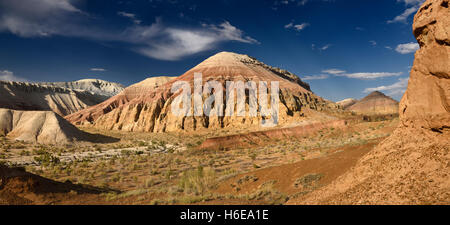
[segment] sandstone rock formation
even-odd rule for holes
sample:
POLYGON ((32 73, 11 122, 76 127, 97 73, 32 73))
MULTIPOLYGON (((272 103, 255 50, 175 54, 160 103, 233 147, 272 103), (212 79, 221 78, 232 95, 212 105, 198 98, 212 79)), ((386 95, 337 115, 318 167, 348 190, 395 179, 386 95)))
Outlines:
POLYGON ((353 111, 357 113, 370 115, 371 114, 397 114, 399 109, 399 102, 389 97, 378 91, 376 91, 371 93, 359 101, 347 107, 348 110, 353 111))
POLYGON ((101 102, 105 99, 105 96, 96 94, 88 91, 78 90, 74 90, 62 87, 44 85, 36 83, 0 81, 0 107, 19 110, 42 110, 46 111, 50 110, 55 112, 62 116, 73 113, 101 102))
POLYGON ((446 129, 450 128, 450 12, 448 0, 428 0, 420 9, 415 17, 413 30, 416 38, 420 46, 420 50, 416 52, 415 59, 406 93, 403 97, 400 106, 401 120, 403 125, 409 127, 419 127, 435 129, 446 129))
POLYGON ((421 47, 416 53, 407 91, 401 101, 400 106, 400 125, 393 134, 360 160, 355 167, 329 185, 306 196, 291 200, 290 204, 450 204, 450 122, 450 111, 449 107, 450 87, 450 17, 449 0, 427 0, 419 10, 415 17, 413 28, 414 33, 421 47))
POLYGON ((337 104, 341 106, 345 109, 346 109, 351 106, 358 102, 358 100, 351 98, 347 98, 349 99, 345 99, 341 101, 336 102, 336 104, 337 104))
POLYGON ((78 81, 66 82, 42 82, 38 84, 65 88, 78 91, 86 91, 91 92, 97 95, 104 97, 103 101, 104 100, 116 95, 123 91, 125 87, 121 84, 102 80, 98 79, 83 79, 78 81))
POLYGON ((86 138, 86 133, 79 130, 74 126, 52 111, 22 111, 7 109, 0 109, 0 135, 13 139, 28 142, 33 142, 45 144, 58 144, 70 142, 77 140, 82 140, 86 138))
MULTIPOLYGON (((326 110, 336 110, 338 106, 317 96, 310 91, 309 85, 303 82, 295 75, 284 70, 268 66, 249 56, 226 52, 221 52, 209 58, 179 77, 149 92, 137 92, 143 95, 127 97, 131 95, 127 93, 130 88, 125 89, 124 93, 110 99, 103 103, 66 117, 71 122, 75 124, 91 124, 98 128, 131 131, 161 132, 172 131, 189 131, 203 129, 218 129, 228 127, 244 127, 260 125, 261 116, 255 117, 242 116, 223 117, 215 116, 210 117, 202 116, 176 116, 171 111, 171 105, 178 93, 171 93, 171 85, 177 81, 187 81, 193 88, 194 78, 194 73, 202 73, 203 84, 207 81, 217 81, 224 85, 228 81, 254 81, 258 83, 262 81, 279 81, 280 91, 280 122, 285 122, 292 118, 304 116, 308 109, 319 111, 326 110)), ((227 105, 223 108, 226 112, 227 107, 236 107, 236 101, 234 106, 227 105)), ((248 99, 246 105, 247 110, 249 104, 248 99)), ((210 96, 204 94, 204 98, 210 96)))

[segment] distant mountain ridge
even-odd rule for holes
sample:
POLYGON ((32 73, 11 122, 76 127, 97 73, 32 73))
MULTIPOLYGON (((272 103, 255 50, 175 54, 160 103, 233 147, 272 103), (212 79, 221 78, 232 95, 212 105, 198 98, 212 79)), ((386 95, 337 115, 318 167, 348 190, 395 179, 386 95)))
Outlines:
POLYGON ((345 109, 353 105, 358 102, 358 100, 351 98, 347 98, 349 99, 345 99, 337 102, 336 103, 341 106, 345 109))
POLYGON ((399 102, 384 94, 378 91, 376 91, 371 93, 365 97, 354 104, 348 107, 348 110, 363 114, 397 114, 399 109, 399 102))
POLYGON ((113 82, 106 81, 98 79, 84 79, 70 82, 40 82, 39 84, 58 87, 69 88, 67 89, 86 91, 92 92, 98 95, 105 96, 105 101, 109 97, 116 95, 123 91, 125 87, 121 84, 113 82))
POLYGON ((52 111, 62 116, 74 113, 88 107, 102 102, 111 96, 123 90, 123 86, 119 84, 95 79, 88 79, 72 82, 56 82, 34 83, 26 82, 0 81, 0 108, 4 108, 18 110, 29 110, 52 111))
POLYGON ((384 94, 378 91, 374 91, 362 99, 358 100, 351 98, 336 102, 337 104, 341 106, 345 109, 351 111, 362 114, 397 114, 399 107, 399 102, 384 94))

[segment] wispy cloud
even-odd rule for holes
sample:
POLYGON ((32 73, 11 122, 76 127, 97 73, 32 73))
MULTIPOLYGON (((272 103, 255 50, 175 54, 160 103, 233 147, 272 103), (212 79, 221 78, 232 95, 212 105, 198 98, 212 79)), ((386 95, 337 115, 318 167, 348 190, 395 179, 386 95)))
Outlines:
POLYGON ((130 19, 134 22, 133 23, 137 24, 141 24, 142 21, 138 19, 137 18, 135 14, 125 12, 121 11, 117 13, 119 14, 118 15, 129 18, 130 19))
POLYGON ((355 79, 366 79, 364 80, 370 79, 374 79, 387 77, 398 76, 402 75, 402 72, 395 73, 387 72, 369 72, 351 73, 347 73, 347 71, 338 69, 327 69, 329 70, 325 70, 321 71, 324 73, 331 74, 331 75, 345 77, 355 79))
MULTIPOLYGON (((203 24, 197 27, 182 28, 178 27, 172 27, 164 25, 161 19, 157 19, 152 25, 142 25, 136 22, 132 25, 125 28, 106 28, 96 21, 95 17, 91 16, 72 5, 70 0, 48 0, 42 1, 38 4, 35 4, 35 0, 24 0, 18 1, 0 0, 0 32, 8 32, 23 37, 37 37, 64 36, 75 37, 94 40, 114 42, 122 42, 128 45, 130 49, 145 56, 162 60, 177 60, 183 57, 191 55, 216 48, 219 44, 232 41, 250 44, 256 44, 259 42, 249 36, 245 36, 243 31, 236 27, 225 21, 217 25, 213 24, 203 24), (25 5, 33 5, 33 8, 23 7, 25 5)), ((134 14, 119 11, 119 15, 131 18, 137 18, 134 14)))
POLYGON ((387 77, 398 76, 402 75, 402 72, 395 73, 385 72, 376 72, 372 73, 368 72, 363 72, 361 73, 357 73, 343 74, 342 76, 348 77, 348 78, 361 79, 374 79, 387 77))
POLYGON ((324 70, 321 72, 334 75, 337 75, 342 74, 347 72, 345 70, 333 69, 326 69, 328 70, 324 70))
POLYGON ((300 31, 304 29, 310 25, 309 23, 295 24, 292 22, 284 26, 287 29, 293 29, 297 31, 300 31))
POLYGON ((407 54, 416 52, 420 47, 418 43, 410 42, 412 43, 401 44, 397 46, 395 50, 399 53, 402 54, 407 54))
POLYGON ((278 0, 273 2, 275 6, 280 5, 287 5, 294 4, 298 6, 302 6, 306 4, 309 1, 307 0, 278 0))
POLYGON ((300 79, 304 80, 321 80, 329 78, 329 75, 323 74, 321 75, 309 76, 305 76, 300 79))
POLYGON ((397 2, 404 2, 407 7, 404 12, 397 16, 393 19, 392 20, 388 20, 387 23, 407 23, 408 18, 413 14, 417 12, 421 5, 425 0, 397 0, 397 2))
POLYGON ((250 44, 256 44, 260 42, 250 37, 243 35, 243 31, 233 26, 228 22, 226 21, 218 25, 211 25, 203 24, 201 28, 195 29, 171 28, 163 27, 160 22, 158 22, 148 27, 137 26, 127 30, 127 36, 130 35, 139 44, 144 45, 141 47, 135 48, 136 51, 151 58, 166 60, 177 60, 185 56, 212 49, 222 42, 233 41, 250 44))
POLYGON ((369 42, 372 46, 376 46, 377 44, 377 42, 373 40, 369 41, 369 42))
POLYGON ((408 85, 408 78, 400 78, 396 83, 386 86, 382 86, 371 88, 366 88, 363 93, 367 93, 375 91, 385 91, 389 92, 386 94, 393 96, 397 95, 401 95, 405 92, 408 85))
POLYGON ((103 72, 107 70, 103 68, 102 68, 93 68, 89 69, 92 71, 103 72))
POLYGON ((320 48, 319 49, 319 50, 324 51, 328 49, 333 45, 330 44, 328 44, 320 48))
POLYGON ((0 80, 7 81, 13 81, 26 82, 29 80, 19 77, 15 76, 13 72, 6 70, 0 70, 0 80))

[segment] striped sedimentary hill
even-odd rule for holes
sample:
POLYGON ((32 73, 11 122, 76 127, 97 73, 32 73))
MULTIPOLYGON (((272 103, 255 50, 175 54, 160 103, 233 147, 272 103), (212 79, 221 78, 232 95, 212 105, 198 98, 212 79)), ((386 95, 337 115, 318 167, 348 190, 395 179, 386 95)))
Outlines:
MULTIPOLYGON (((80 125, 91 125, 101 129, 109 129, 131 131, 162 132, 171 131, 189 131, 205 129, 219 129, 229 127, 237 128, 242 127, 259 126, 263 117, 258 113, 256 117, 244 116, 232 116, 228 117, 218 116, 178 116, 171 112, 171 105, 179 93, 171 93, 171 86, 178 81, 186 81, 194 87, 194 73, 202 73, 202 84, 208 81, 217 81, 224 86, 227 81, 253 81, 257 83, 264 81, 268 82, 279 81, 280 92, 279 96, 280 102, 280 111, 279 120, 281 124, 286 123, 293 119, 305 117, 309 110, 318 111, 332 111, 339 108, 335 103, 325 100, 311 92, 310 86, 295 75, 287 71, 267 65, 249 56, 227 52, 221 52, 209 58, 180 76, 160 86, 149 86, 142 82, 126 89, 120 94, 102 103, 66 117, 72 123, 80 125)), ((247 109, 258 100, 251 98, 247 92, 245 105, 247 109)), ((224 106, 223 111, 236 108, 236 104, 224 106)), ((209 97, 210 93, 204 93, 204 98, 209 97)))

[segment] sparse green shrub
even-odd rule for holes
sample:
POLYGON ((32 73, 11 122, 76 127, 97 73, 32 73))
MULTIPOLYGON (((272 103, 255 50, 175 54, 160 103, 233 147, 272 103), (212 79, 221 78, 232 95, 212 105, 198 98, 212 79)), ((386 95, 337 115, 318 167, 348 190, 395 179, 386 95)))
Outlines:
POLYGON ((299 188, 299 187, 306 188, 314 188, 321 179, 324 176, 321 174, 307 174, 302 177, 297 179, 294 183, 294 187, 299 188))
POLYGON ((186 171, 183 173, 181 178, 180 178, 178 186, 184 191, 184 193, 190 194, 201 195, 205 194, 209 190, 213 188, 217 185, 216 180, 216 176, 215 171, 209 168, 204 169, 201 165, 197 169, 186 171))
POLYGON ((60 159, 58 157, 54 156, 49 153, 45 152, 47 153, 37 156, 35 156, 34 159, 38 164, 46 167, 51 165, 55 165, 59 163, 60 161, 60 159))

